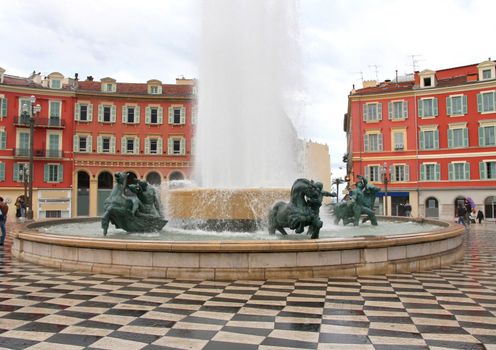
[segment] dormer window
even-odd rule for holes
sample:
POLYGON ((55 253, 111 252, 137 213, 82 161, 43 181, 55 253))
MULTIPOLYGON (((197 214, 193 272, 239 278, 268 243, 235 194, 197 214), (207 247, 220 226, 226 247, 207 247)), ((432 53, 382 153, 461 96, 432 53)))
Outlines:
POLYGON ((425 70, 421 72, 420 73, 420 88, 428 88, 435 87, 436 85, 435 72, 430 70, 425 70))
POLYGON ((60 80, 58 79, 54 79, 50 80, 50 88, 55 89, 61 89, 62 85, 60 80))
POLYGON ((104 92, 113 93, 111 92, 116 92, 117 90, 116 80, 108 77, 106 78, 101 79, 101 91, 104 92))
POLYGON ((432 82, 431 77, 427 77, 423 78, 423 86, 426 87, 430 87, 432 86, 432 82))
POLYGON ((495 69, 496 63, 490 60, 482 62, 478 66, 479 80, 486 80, 495 79, 496 73, 495 69))
POLYGON ((485 69, 483 70, 482 71, 482 80, 492 79, 490 78, 492 78, 491 69, 485 69))
POLYGON ((147 83, 148 90, 148 94, 157 95, 161 95, 162 93, 162 85, 161 81, 153 79, 154 80, 149 80, 147 83))
POLYGON ((105 86, 104 91, 107 92, 113 92, 117 89, 115 89, 115 84, 110 83, 106 83, 105 86))

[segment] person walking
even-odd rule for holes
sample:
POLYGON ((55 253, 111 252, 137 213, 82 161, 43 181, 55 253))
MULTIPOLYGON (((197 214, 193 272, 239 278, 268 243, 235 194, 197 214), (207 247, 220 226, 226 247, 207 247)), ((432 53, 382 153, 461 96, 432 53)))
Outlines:
POLYGON ((7 203, 6 204, 1 196, 0 198, 0 227, 1 233, 0 242, 0 246, 3 246, 6 238, 6 222, 7 218, 8 210, 9 209, 7 203))
POLYGON ((406 217, 411 217, 411 214, 412 208, 408 201, 407 201, 404 206, 405 214, 406 217))
POLYGON ((472 207, 470 203, 467 199, 464 200, 465 212, 465 219, 464 217, 465 224, 469 226, 471 222, 470 215, 472 211, 472 207))
POLYGON ((484 219, 484 215, 482 211, 479 208, 477 215, 478 222, 480 225, 483 219, 484 219))
POLYGON ((458 223, 463 225, 466 226, 465 219, 465 217, 467 212, 466 207, 460 204, 458 207, 457 213, 458 219, 458 223))

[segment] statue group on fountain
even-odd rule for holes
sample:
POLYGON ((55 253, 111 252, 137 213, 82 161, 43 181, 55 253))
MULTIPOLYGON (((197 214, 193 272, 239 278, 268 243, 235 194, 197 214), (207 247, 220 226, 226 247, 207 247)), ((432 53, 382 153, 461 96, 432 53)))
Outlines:
MULTIPOLYGON (((335 197, 337 194, 324 191, 322 183, 311 180, 301 178, 296 180, 291 189, 289 204, 281 201, 274 204, 270 210, 268 216, 268 226, 269 234, 274 234, 277 229, 281 234, 287 235, 285 228, 289 228, 299 234, 303 232, 305 227, 308 226, 307 234, 311 235, 312 240, 318 238, 320 230, 323 225, 319 215, 319 212, 324 196, 335 197)), ((377 220, 375 216, 374 209, 375 197, 381 189, 369 183, 365 177, 358 175, 358 181, 354 190, 350 191, 348 201, 337 203, 334 207, 334 223, 337 224, 342 220, 344 225, 351 223, 358 226, 361 215, 366 215, 362 222, 369 220, 372 225, 377 225, 377 220)))
POLYGON ((107 235, 108 228, 110 223, 129 232, 144 232, 159 231, 166 225, 167 221, 163 215, 163 210, 160 199, 159 193, 150 185, 146 181, 138 180, 128 184, 128 173, 123 172, 119 172, 114 175, 116 182, 111 193, 104 203, 104 213, 101 220, 104 235, 107 235), (137 196, 127 196, 124 191, 128 189, 137 196))

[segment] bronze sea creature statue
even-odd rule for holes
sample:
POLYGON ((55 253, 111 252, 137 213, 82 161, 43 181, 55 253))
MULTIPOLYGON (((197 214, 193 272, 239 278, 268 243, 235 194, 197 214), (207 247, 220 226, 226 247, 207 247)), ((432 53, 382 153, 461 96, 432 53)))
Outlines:
POLYGON ((128 184, 128 174, 123 172, 117 172, 115 176, 116 183, 111 193, 104 203, 104 207, 105 211, 101 221, 104 236, 108 235, 107 234, 109 223, 128 232, 148 232, 159 231, 166 225, 167 221, 164 217, 159 195, 157 191, 145 181, 140 180, 132 184, 128 184), (125 191, 126 187, 137 196, 136 197, 126 196, 125 191))
POLYGON ((311 235, 312 240, 319 237, 319 233, 323 223, 320 219, 319 212, 324 196, 335 196, 337 194, 324 191, 322 183, 311 180, 300 178, 295 181, 291 189, 290 202, 288 203, 280 201, 274 204, 268 213, 269 234, 274 234, 277 229, 281 234, 287 235, 285 228, 289 228, 299 234, 303 232, 305 227, 308 226, 307 234, 311 235))

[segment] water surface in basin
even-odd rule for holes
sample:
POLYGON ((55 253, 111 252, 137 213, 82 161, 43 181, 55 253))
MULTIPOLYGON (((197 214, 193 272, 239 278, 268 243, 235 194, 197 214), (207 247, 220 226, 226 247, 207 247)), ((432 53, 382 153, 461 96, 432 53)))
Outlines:
MULTIPOLYGON (((300 240, 310 238, 305 234, 293 234, 288 229, 289 236, 283 236, 278 233, 275 235, 269 235, 267 231, 263 230, 252 232, 220 232, 196 230, 187 230, 166 225, 163 230, 159 232, 141 233, 129 233, 110 225, 108 232, 107 238, 114 239, 141 240, 174 241, 193 241, 246 240, 300 240)), ((320 238, 348 238, 360 236, 384 236, 416 233, 433 231, 440 228, 439 226, 430 224, 421 224, 414 222, 395 222, 386 221, 380 222, 378 226, 373 226, 368 223, 356 227, 352 226, 337 226, 330 224, 325 224, 320 233, 320 238)), ((98 238, 104 238, 99 220, 94 222, 59 224, 39 228, 40 232, 59 235, 98 238)))

